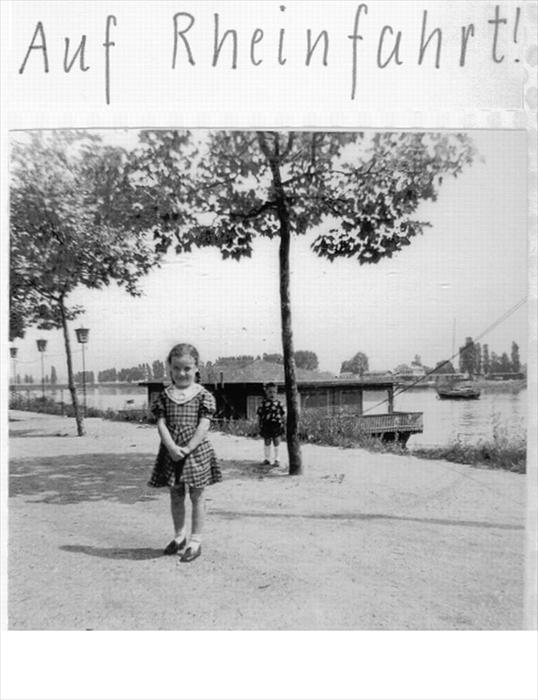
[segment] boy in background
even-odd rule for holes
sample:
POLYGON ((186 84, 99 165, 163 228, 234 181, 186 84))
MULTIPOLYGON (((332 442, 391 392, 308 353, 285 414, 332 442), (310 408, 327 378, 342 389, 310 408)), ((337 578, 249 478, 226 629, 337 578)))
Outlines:
POLYGON ((265 396, 257 411, 260 434, 264 441, 264 459, 263 464, 279 466, 279 447, 281 438, 284 433, 284 418, 285 412, 283 407, 277 396, 277 388, 275 382, 270 382, 264 386, 265 396), (271 446, 273 446, 274 452, 273 460, 271 458, 271 446))

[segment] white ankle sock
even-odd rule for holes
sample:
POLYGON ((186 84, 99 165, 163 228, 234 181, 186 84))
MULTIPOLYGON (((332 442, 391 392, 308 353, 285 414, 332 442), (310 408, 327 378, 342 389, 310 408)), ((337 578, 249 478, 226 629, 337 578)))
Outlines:
POLYGON ((195 550, 199 548, 201 545, 201 535, 194 535, 190 538, 188 546, 195 550))
POLYGON ((184 527, 174 538, 175 541, 179 543, 180 542, 186 537, 186 531, 184 527))
POLYGON ((279 457, 279 447, 278 445, 274 445, 274 461, 278 461, 279 457))

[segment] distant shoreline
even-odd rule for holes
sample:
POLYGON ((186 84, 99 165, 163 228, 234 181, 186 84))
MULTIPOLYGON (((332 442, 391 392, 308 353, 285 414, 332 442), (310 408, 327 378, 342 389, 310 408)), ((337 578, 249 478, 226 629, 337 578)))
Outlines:
MULTIPOLYGON (((477 386, 487 392, 496 393, 516 393, 527 388, 527 379, 494 380, 490 379, 480 378, 472 381, 477 386)), ((86 388, 136 388, 142 393, 146 393, 146 387, 139 385, 139 380, 132 382, 100 382, 86 383, 86 388)), ((435 389, 435 383, 430 381, 402 382, 395 379, 395 386, 397 389, 416 390, 435 389)), ((43 388, 40 382, 32 383, 20 383, 16 384, 10 383, 9 388, 10 391, 19 391, 34 390, 39 391, 43 388)), ((68 391, 70 387, 65 383, 48 384, 48 382, 45 386, 45 390, 49 392, 52 390, 63 390, 68 391)), ((166 382, 163 378, 145 381, 166 382)), ((76 385, 77 389, 82 389, 82 384, 78 383, 76 385)), ((342 378, 342 384, 345 384, 348 380, 342 378)))

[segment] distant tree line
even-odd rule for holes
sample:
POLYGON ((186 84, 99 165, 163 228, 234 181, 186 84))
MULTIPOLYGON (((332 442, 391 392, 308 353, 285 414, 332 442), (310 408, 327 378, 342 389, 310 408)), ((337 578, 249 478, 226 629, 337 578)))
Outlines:
POLYGON ((459 348, 459 366, 460 372, 469 374, 471 376, 487 376, 493 374, 498 374, 521 373, 522 371, 518 344, 513 340, 510 353, 504 352, 500 354, 492 351, 491 354, 487 344, 481 344, 473 341, 472 337, 467 337, 464 345, 459 348))
MULTIPOLYGON (((102 370, 97 373, 97 382, 126 382, 149 381, 159 381, 165 379, 167 375, 165 365, 162 361, 156 360, 150 364, 142 363, 132 367, 119 369, 113 368, 102 370)), ((283 364, 283 355, 277 353, 271 354, 266 353, 256 356, 250 355, 224 356, 218 357, 214 362, 208 361, 205 365, 201 365, 201 369, 205 368, 214 370, 241 369, 248 366, 256 361, 263 361, 276 364, 283 364)), ((312 370, 318 369, 319 365, 316 353, 306 350, 299 350, 294 353, 297 368, 312 370)), ((93 373, 87 372, 86 377, 87 384, 93 382, 93 373)), ((81 378, 81 373, 77 373, 76 378, 77 384, 81 378)))
POLYGON ((95 384, 95 376, 94 372, 90 370, 86 370, 85 372, 76 372, 74 375, 74 379, 77 384, 81 384, 85 381, 86 384, 95 384))
MULTIPOLYGON (((20 384, 28 384, 41 383, 41 379, 35 380, 32 374, 25 374, 21 376, 18 372, 15 376, 15 383, 20 384)), ((51 366, 50 370, 50 374, 46 374, 43 379, 45 384, 53 386, 57 384, 58 382, 57 372, 55 367, 51 366)))
POLYGON ((165 375, 165 367, 163 362, 159 360, 155 360, 151 365, 147 363, 142 363, 132 367, 119 369, 113 368, 100 371, 97 376, 99 382, 130 382, 160 380, 164 379, 165 375))
MULTIPOLYGON (((274 364, 283 365, 283 355, 279 353, 265 353, 257 356, 247 355, 220 357, 216 359, 214 363, 208 362, 206 367, 216 367, 240 369, 249 365, 256 361, 262 361, 274 364)), ((309 370, 317 370, 319 366, 318 358, 315 352, 307 350, 298 350, 294 352, 294 356, 296 367, 309 370)))

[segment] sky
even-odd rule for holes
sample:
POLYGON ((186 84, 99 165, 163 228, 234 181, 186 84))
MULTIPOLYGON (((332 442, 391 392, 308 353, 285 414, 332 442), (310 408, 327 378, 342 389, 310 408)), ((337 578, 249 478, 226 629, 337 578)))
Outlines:
MULTIPOLYGON (((292 316, 295 348, 316 352, 321 369, 338 373, 342 362, 361 350, 368 356, 371 370, 386 370, 411 361, 417 353, 429 367, 452 355, 454 328, 457 349, 469 335, 477 340, 480 334, 527 294, 527 238, 526 135, 524 131, 478 130, 471 133, 481 157, 458 178, 444 181, 437 202, 422 204, 417 216, 433 224, 404 251, 375 265, 361 266, 354 260, 343 259, 331 263, 316 256, 309 247, 315 232, 293 240, 291 254, 292 316)), ((161 268, 151 271, 142 282, 143 297, 133 299, 122 289, 112 285, 103 291, 79 288, 71 295, 70 303, 83 305, 86 311, 70 327, 86 326, 91 330, 86 352, 86 369, 96 371, 113 367, 120 368, 164 358, 175 342, 194 342, 204 362, 221 356, 281 352, 278 282, 278 240, 258 240, 251 259, 223 261, 215 248, 167 256, 161 268)), ((41 367, 35 339, 46 338, 45 373, 54 365, 61 382, 66 376, 62 332, 28 329, 24 339, 17 339, 17 373, 40 377, 41 367)), ((490 352, 509 352, 513 339, 519 344, 522 362, 527 360, 527 304, 479 341, 489 344, 490 352)), ((108 131, 105 138, 112 143, 134 144, 136 132, 108 131)), ((72 335, 75 369, 81 369, 81 349, 72 335)))

